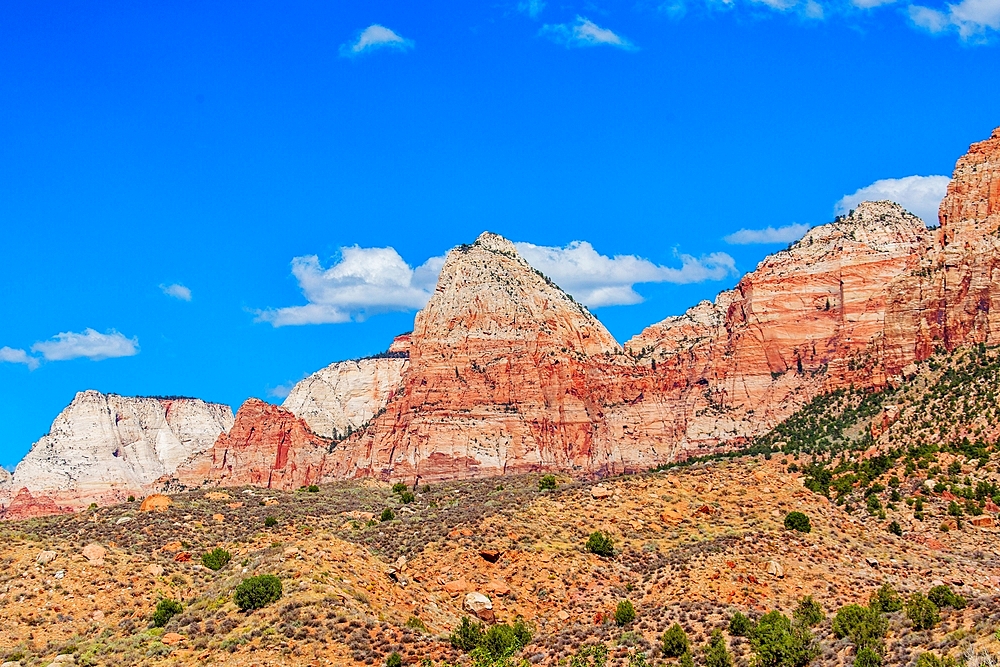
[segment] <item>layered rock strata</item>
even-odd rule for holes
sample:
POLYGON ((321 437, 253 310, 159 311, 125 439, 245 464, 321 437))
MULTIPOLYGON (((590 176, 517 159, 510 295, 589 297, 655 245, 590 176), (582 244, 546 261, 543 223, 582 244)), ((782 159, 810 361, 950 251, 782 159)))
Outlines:
POLYGON ((226 433, 221 434, 211 448, 186 462, 176 471, 176 479, 186 487, 250 485, 287 490, 316 483, 325 474, 325 459, 334 442, 313 433, 305 422, 289 411, 257 399, 249 399, 238 410, 233 427, 226 433))
POLYGON ((100 503, 122 501, 129 495, 143 495, 159 478, 173 474, 181 462, 212 446, 218 436, 233 425, 233 414, 228 406, 187 398, 126 397, 89 390, 77 394, 71 403, 54 421, 48 434, 35 443, 13 473, 12 489, 27 488, 32 494, 48 496, 61 505, 82 507, 94 502, 100 503))

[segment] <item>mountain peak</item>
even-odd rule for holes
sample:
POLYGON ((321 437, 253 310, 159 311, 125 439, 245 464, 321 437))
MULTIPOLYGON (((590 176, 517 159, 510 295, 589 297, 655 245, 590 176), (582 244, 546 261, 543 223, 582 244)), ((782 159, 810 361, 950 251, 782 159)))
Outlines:
POLYGON ((492 252, 510 256, 510 255, 519 256, 515 246, 511 241, 500 235, 485 230, 476 240, 473 245, 492 252))

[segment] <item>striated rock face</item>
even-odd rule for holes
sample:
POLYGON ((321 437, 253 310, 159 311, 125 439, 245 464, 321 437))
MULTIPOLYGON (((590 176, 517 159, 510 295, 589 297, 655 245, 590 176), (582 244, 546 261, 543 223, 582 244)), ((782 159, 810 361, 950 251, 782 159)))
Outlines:
POLYGON ((43 516, 59 514, 72 513, 72 509, 58 506, 52 498, 44 495, 35 496, 26 488, 22 487, 13 498, 8 506, 0 510, 0 520, 21 520, 43 516))
POLYGON ((334 449, 332 476, 381 475, 418 477, 424 479, 496 474, 540 467, 589 466, 599 406, 588 396, 587 360, 595 355, 621 355, 621 348, 607 330, 583 307, 527 264, 508 240, 485 232, 474 244, 454 249, 447 255, 434 296, 416 317, 402 389, 360 437, 334 449))
POLYGON ((210 447, 220 433, 227 431, 234 421, 229 406, 207 403, 198 399, 178 399, 127 397, 91 391, 79 392, 72 402, 54 421, 49 433, 35 443, 14 471, 13 488, 25 487, 35 493, 42 492, 60 503, 74 507, 123 500, 129 495, 140 495, 162 476, 172 474, 180 463, 192 455, 210 447))
POLYGON ((941 224, 936 249, 923 257, 919 269, 901 277, 894 283, 887 315, 887 355, 892 366, 901 369, 909 358, 926 358, 937 345, 949 349, 972 343, 1000 344, 1000 164, 1000 127, 987 140, 973 145, 968 153, 959 160, 939 212, 941 224))
POLYGON ((395 356, 346 361, 332 364, 297 383, 281 406, 304 420, 313 432, 331 439, 340 439, 365 425, 386 406, 400 388, 403 373, 409 364, 406 356, 395 356))
POLYGON ((289 411, 257 399, 249 399, 238 410, 233 427, 226 433, 221 434, 210 449, 195 456, 178 468, 175 479, 187 486, 213 485, 226 486, 252 485, 287 490, 315 483, 324 475, 326 456, 333 442, 313 433, 305 422, 289 411))

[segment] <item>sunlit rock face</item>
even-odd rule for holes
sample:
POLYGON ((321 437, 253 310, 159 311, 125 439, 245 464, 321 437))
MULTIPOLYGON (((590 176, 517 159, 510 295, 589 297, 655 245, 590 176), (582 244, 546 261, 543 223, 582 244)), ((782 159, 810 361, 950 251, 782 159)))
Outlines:
POLYGON ((54 498, 60 505, 79 507, 94 502, 100 503, 125 500, 128 495, 141 495, 163 476, 173 474, 182 461, 211 447, 217 437, 232 426, 234 417, 229 406, 204 402, 200 399, 131 397, 92 391, 79 392, 69 406, 62 411, 53 423, 48 434, 35 443, 15 470, 10 489, 27 488, 30 492, 54 498))

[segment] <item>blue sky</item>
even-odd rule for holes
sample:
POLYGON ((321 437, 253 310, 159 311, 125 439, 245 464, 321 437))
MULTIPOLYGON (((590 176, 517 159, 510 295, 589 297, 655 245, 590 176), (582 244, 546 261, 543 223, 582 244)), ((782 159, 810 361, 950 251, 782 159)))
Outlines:
POLYGON ((278 402, 283 388, 330 362, 384 350, 394 334, 408 330, 445 251, 489 229, 519 242, 528 258, 583 300, 622 342, 649 324, 713 296, 809 225, 824 223, 859 190, 903 201, 929 217, 947 179, 882 180, 949 175, 957 157, 1000 124, 1000 0, 921 1, 695 0, 596 2, 391 3, 370 1, 329 3, 2 3, 0 15, 0 465, 13 466, 79 389, 131 394, 192 395, 237 406, 250 395, 278 402))

